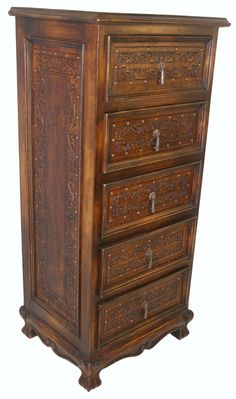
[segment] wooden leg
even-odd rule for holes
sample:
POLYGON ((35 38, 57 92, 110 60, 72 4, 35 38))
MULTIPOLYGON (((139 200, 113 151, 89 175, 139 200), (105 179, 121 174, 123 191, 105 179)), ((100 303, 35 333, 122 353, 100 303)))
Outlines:
POLYGON ((79 380, 79 384, 83 387, 88 391, 97 387, 100 385, 101 385, 101 380, 99 375, 100 371, 100 370, 95 367, 90 363, 89 363, 86 368, 83 369, 79 380))
POLYGON ((25 322, 25 324, 23 328, 22 327, 22 331, 28 338, 32 338, 36 336, 37 335, 34 331, 31 325, 27 320, 27 311, 23 305, 20 309, 20 314, 24 320, 25 322))
POLYGON ((183 326, 177 330, 173 331, 175 332, 170 333, 175 337, 180 340, 187 336, 189 333, 189 329, 188 331, 187 325, 185 325, 183 326))
POLYGON ((188 327, 187 329, 187 324, 192 320, 194 316, 193 312, 189 309, 188 309, 184 316, 184 318, 185 324, 184 324, 176 330, 171 333, 173 336, 180 340, 187 336, 188 336, 189 332, 188 327))
POLYGON ((23 328, 22 327, 22 331, 28 338, 32 338, 36 336, 36 334, 33 329, 31 325, 27 322, 25 322, 25 324, 23 328))

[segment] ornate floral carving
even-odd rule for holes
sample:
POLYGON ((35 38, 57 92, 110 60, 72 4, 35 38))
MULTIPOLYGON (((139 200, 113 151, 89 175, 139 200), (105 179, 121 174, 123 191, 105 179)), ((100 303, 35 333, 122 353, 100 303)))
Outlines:
POLYGON ((117 65, 129 65, 131 69, 134 64, 139 64, 145 67, 149 64, 153 64, 155 65, 161 62, 168 63, 177 63, 181 62, 186 63, 192 63, 196 64, 200 62, 201 59, 200 54, 200 50, 198 47, 194 49, 190 49, 189 47, 183 47, 179 48, 167 46, 167 47, 162 46, 161 48, 157 45, 157 46, 147 47, 149 46, 139 47, 133 46, 131 47, 123 47, 116 51, 116 61, 117 65))
POLYGON ((202 85, 202 77, 204 54, 204 44, 193 45, 189 44, 183 45, 165 45, 160 43, 154 44, 152 43, 144 45, 141 43, 137 43, 130 45, 123 46, 115 42, 112 46, 113 62, 111 75, 112 89, 114 93, 119 92, 120 89, 126 87, 127 91, 133 91, 137 89, 141 91, 148 89, 149 90, 155 89, 153 83, 158 87, 161 83, 160 64, 164 65, 164 83, 163 88, 175 87, 188 86, 198 87, 202 85))
POLYGON ((173 226, 163 230, 149 234, 144 238, 133 240, 128 240, 121 244, 114 245, 103 250, 105 274, 104 281, 104 287, 122 282, 123 281, 128 282, 131 278, 140 274, 149 271, 148 267, 149 261, 147 255, 147 251, 150 249, 152 253, 152 270, 155 268, 159 268, 169 262, 178 259, 187 255, 187 249, 185 245, 187 241, 187 235, 189 231, 189 222, 178 226, 173 226))
POLYGON ((139 179, 128 180, 117 186, 111 185, 106 185, 107 207, 107 225, 110 226, 130 221, 139 219, 145 216, 152 215, 152 203, 149 198, 151 192, 155 192, 155 210, 154 214, 164 211, 173 209, 183 205, 187 205, 192 203, 193 191, 193 182, 196 169, 192 166, 173 169, 171 169, 167 172, 157 173, 159 174, 144 177, 139 179))
POLYGON ((168 235, 160 235, 152 239, 145 240, 141 246, 136 243, 133 247, 129 248, 126 253, 124 249, 120 249, 119 253, 114 253, 116 254, 110 256, 108 261, 110 266, 108 268, 114 276, 125 273, 134 270, 134 271, 143 266, 147 263, 147 259, 146 254, 149 248, 152 250, 153 258, 153 262, 164 258, 176 253, 179 253, 183 247, 183 241, 184 233, 183 229, 178 231, 173 231, 168 235), (122 264, 128 260, 129 264, 122 264))
POLYGON ((116 335, 121 333, 144 321, 146 318, 144 315, 144 303, 146 304, 147 310, 147 318, 152 317, 166 310, 171 307, 173 308, 182 304, 182 291, 185 272, 180 273, 182 274, 175 275, 167 281, 159 283, 152 283, 122 298, 119 298, 107 304, 101 305, 101 318, 102 332, 101 339, 105 340, 112 335, 116 335))
POLYGON ((154 116, 147 117, 142 115, 134 119, 133 117, 130 121, 128 116, 119 120, 114 121, 111 116, 109 125, 110 135, 109 162, 112 163, 134 158, 142 156, 153 155, 155 146, 155 138, 153 133, 157 128, 160 133, 159 152, 181 149, 184 146, 192 146, 196 145, 197 121, 198 113, 195 111, 190 111, 186 112, 182 112, 169 114, 163 113, 165 114, 158 113, 154 116))
MULTIPOLYGON (((33 184, 34 218, 35 228, 34 233, 35 255, 35 294, 39 299, 73 325, 77 323, 76 305, 78 292, 77 288, 78 270, 78 233, 77 229, 79 217, 78 210, 80 163, 81 133, 82 67, 82 47, 75 48, 57 47, 48 46, 34 43, 32 47, 32 105, 32 123, 33 141, 32 145, 33 157, 33 184), (65 181, 64 220, 64 261, 62 278, 64 294, 59 296, 49 284, 50 273, 48 256, 49 252, 48 243, 48 213, 49 199, 47 195, 48 183, 48 168, 49 158, 47 144, 51 132, 47 130, 45 122, 47 102, 47 91, 47 83, 50 76, 58 76, 64 84, 64 107, 62 111, 64 116, 65 152, 65 181)), ((61 103, 63 108, 63 100, 61 103)))

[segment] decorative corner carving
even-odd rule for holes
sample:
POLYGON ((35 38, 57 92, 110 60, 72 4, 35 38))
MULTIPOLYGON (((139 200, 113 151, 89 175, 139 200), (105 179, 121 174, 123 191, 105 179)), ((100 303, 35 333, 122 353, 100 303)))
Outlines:
POLYGON ((91 362, 87 361, 89 362, 84 362, 84 367, 80 367, 82 368, 82 372, 80 377, 79 380, 80 385, 86 389, 88 391, 97 387, 102 384, 99 374, 101 370, 102 366, 100 361, 91 362))

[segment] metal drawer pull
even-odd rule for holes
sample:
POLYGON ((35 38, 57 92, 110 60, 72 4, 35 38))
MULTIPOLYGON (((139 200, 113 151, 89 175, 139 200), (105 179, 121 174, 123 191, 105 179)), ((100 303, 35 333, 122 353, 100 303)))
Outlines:
POLYGON ((146 255, 148 259, 148 269, 151 269, 152 268, 153 258, 153 253, 151 249, 149 247, 146 253, 146 255))
POLYGON ((155 146, 154 148, 156 152, 158 152, 160 147, 160 132, 158 129, 154 130, 153 135, 153 137, 154 135, 156 140, 155 142, 155 146))
POLYGON ((144 310, 144 320, 146 320, 148 316, 148 304, 145 300, 142 304, 142 306, 144 310))
POLYGON ((155 192, 151 192, 149 195, 149 199, 151 202, 151 213, 155 213, 155 206, 156 194, 155 192))
POLYGON ((162 62, 160 62, 158 66, 161 73, 161 77, 160 82, 161 85, 164 85, 165 79, 165 64, 162 62))

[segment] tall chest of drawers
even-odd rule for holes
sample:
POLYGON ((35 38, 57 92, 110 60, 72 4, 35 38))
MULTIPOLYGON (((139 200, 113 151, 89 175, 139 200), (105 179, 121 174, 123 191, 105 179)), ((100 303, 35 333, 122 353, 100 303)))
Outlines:
POLYGON ((213 18, 116 14, 21 8, 11 8, 10 15, 16 15, 21 196, 24 290, 24 306, 19 310, 25 322, 23 331, 28 338, 38 336, 59 355, 76 364, 81 370, 80 384, 88 390, 101 384, 99 373, 103 368, 124 357, 139 354, 145 349, 149 349, 169 333, 180 339, 188 334, 187 324, 194 316, 188 304, 209 110, 218 27, 230 25, 225 18, 213 18))

